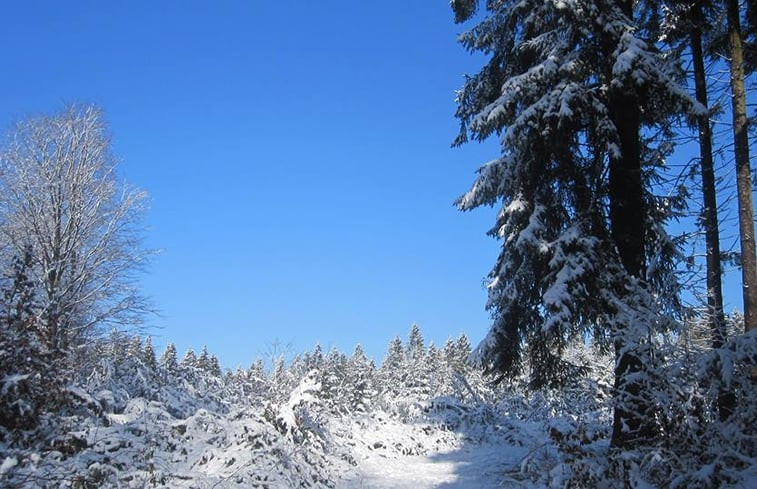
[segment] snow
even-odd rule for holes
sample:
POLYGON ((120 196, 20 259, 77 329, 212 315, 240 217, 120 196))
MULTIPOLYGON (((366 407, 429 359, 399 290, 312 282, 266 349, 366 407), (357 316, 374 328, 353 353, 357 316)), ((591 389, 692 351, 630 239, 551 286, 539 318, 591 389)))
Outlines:
POLYGON ((29 377, 29 374, 12 374, 4 377, 2 381, 2 388, 0 391, 3 394, 7 393, 9 389, 13 388, 15 385, 29 377))
POLYGON ((8 457, 4 459, 2 464, 0 464, 0 475, 3 475, 18 464, 18 460, 14 457, 8 457))
POLYGON ((411 456, 389 457, 373 454, 360 461, 357 474, 336 484, 337 489, 355 489, 369 487, 379 488, 414 489, 440 488, 451 489, 477 488, 482 489, 503 487, 503 481, 506 473, 518 469, 522 459, 527 452, 524 448, 485 443, 483 444, 465 445, 459 448, 443 450, 422 456, 411 456))
MULTIPOLYGON (((385 362, 378 369, 361 354, 350 358, 333 350, 324 355, 319 347, 271 373, 256 369, 220 375, 185 364, 144 362, 124 352, 113 358, 99 358, 85 381, 66 389, 83 405, 49 419, 40 444, 16 448, 0 440, 0 487, 61 488, 76 476, 93 487, 135 487, 192 488, 204 487, 331 488, 425 488, 565 487, 617 487, 597 482, 606 480, 611 415, 612 355, 603 357, 580 342, 564 352, 568 362, 590 365, 588 376, 558 390, 529 390, 524 376, 493 386, 482 374, 465 363, 471 349, 466 337, 448 341, 442 349, 426 347, 419 329, 414 326, 409 343, 393 339, 385 362)), ((641 455, 632 451, 620 454, 636 487, 650 487, 659 468, 674 464, 673 485, 685 487, 723 481, 753 481, 757 465, 750 458, 752 440, 744 435, 744 428, 735 424, 715 437, 706 457, 696 458, 662 447, 641 455)), ((679 384, 675 393, 658 392, 662 419, 698 422, 690 414, 698 402, 696 385, 679 384), (683 402, 669 403, 670 396, 686 396, 683 402)), ((729 364, 736 368, 757 351, 757 332, 728 344, 729 364)), ((697 369, 709 372, 726 357, 712 354, 701 357, 697 369)), ((676 364, 671 364, 670 377, 687 374, 676 364)), ((490 334, 478 349, 490 348, 494 338, 490 334)), ((733 376, 734 385, 742 385, 743 376, 733 376)), ((563 239, 574 244, 569 230, 563 239)))

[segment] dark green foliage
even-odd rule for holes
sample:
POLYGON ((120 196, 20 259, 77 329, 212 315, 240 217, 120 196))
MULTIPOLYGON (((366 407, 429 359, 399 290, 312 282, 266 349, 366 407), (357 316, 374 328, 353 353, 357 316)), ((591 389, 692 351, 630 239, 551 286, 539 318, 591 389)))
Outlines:
POLYGON ((60 407, 64 399, 63 384, 65 368, 65 359, 60 351, 50 350, 43 340, 40 330, 39 312, 35 299, 35 287, 28 275, 33 258, 31 249, 27 248, 23 257, 14 259, 9 283, 3 289, 0 311, 0 438, 10 443, 20 441, 20 432, 35 429, 44 415, 60 407))

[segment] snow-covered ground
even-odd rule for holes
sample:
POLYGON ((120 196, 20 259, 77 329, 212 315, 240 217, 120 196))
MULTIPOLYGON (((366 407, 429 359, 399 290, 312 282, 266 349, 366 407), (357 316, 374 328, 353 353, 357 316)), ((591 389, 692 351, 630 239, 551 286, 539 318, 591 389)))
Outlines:
POLYGON ((424 455, 417 455, 390 457, 374 453, 359 461, 356 474, 339 482, 336 489, 392 488, 401 489, 429 489, 433 488, 456 489, 472 488, 483 489, 509 487, 522 487, 522 482, 513 480, 510 485, 507 481, 507 473, 518 470, 519 463, 528 452, 528 447, 515 447, 497 444, 466 444, 456 449, 449 449, 424 455))
MULTIPOLYGON (((704 453, 698 457, 686 444, 688 431, 672 426, 667 439, 681 442, 623 453, 610 460, 608 393, 612 385, 601 375, 611 375, 610 362, 600 363, 594 375, 557 389, 529 390, 517 381, 494 386, 460 360, 469 354, 469 348, 450 341, 444 350, 405 349, 397 339, 383 365, 377 369, 359 350, 350 358, 334 350, 324 357, 319 348, 294 360, 288 368, 281 361, 272 372, 265 372, 260 361, 246 370, 221 374, 205 356, 178 362, 166 354, 159 364, 153 354, 112 352, 125 342, 109 342, 80 381, 67 387, 68 408, 44 416, 32 439, 26 430, 0 432, 0 487, 5 488, 259 488, 378 489, 595 487, 599 488, 634 487, 755 487, 754 437, 749 415, 706 432, 712 444, 698 446, 704 453)), ((742 400, 755 399, 752 384, 744 384, 742 400)))

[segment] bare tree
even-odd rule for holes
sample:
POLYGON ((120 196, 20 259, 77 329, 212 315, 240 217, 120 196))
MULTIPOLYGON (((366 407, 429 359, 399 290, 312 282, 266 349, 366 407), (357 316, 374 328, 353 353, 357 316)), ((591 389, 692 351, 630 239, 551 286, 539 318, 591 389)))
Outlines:
POLYGON ((146 193, 118 181, 115 172, 115 163, 101 110, 90 106, 71 106, 57 114, 35 117, 19 122, 10 132, 0 154, 0 231, 6 254, 20 256, 30 247, 33 255, 32 275, 38 289, 39 312, 45 340, 51 348, 62 349, 82 343, 103 324, 137 325, 147 309, 145 300, 137 290, 135 276, 151 253, 142 249, 142 216, 146 202, 146 193))

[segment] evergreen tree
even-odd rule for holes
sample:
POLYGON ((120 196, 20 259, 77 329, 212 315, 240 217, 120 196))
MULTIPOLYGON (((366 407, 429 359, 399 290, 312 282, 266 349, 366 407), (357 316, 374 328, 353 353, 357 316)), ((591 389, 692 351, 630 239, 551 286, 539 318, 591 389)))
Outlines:
POLYGON ((425 396, 432 397, 442 395, 446 384, 446 367, 442 351, 437 348, 432 340, 429 344, 426 359, 423 366, 423 374, 421 391, 425 396))
POLYGON ((289 394, 295 385, 293 378, 290 374, 286 367, 285 361, 283 357, 279 357, 275 362, 271 376, 270 384, 271 388, 270 391, 272 399, 277 402, 280 402, 288 398, 289 394))
POLYGON ((406 356, 401 339, 395 336, 390 342, 388 346, 387 353, 381 366, 379 374, 381 385, 385 395, 391 399, 396 398, 403 389, 405 381, 407 377, 407 365, 406 356))
POLYGON ((416 323, 413 323, 409 334, 407 346, 407 353, 408 359, 412 362, 418 362, 422 360, 425 354, 425 348, 424 339, 419 327, 416 323))
POLYGON ((349 409, 354 412, 364 413, 368 411, 372 404, 375 395, 374 378, 375 368, 365 354, 360 344, 357 344, 349 361, 347 373, 347 377, 350 383, 349 394, 349 409))
POLYGON ((180 365, 185 368, 198 368, 198 362, 197 355, 191 347, 186 351, 185 355, 181 361, 180 365))
POLYGON ((347 378, 347 358, 334 347, 329 352, 317 371, 316 378, 321 385, 321 394, 322 398, 331 409, 343 413, 347 411, 350 395, 350 383, 347 378))
POLYGON ((214 354, 212 354, 208 361, 207 371, 212 375, 218 377, 222 377, 222 371, 218 357, 214 354))
POLYGON ((200 354, 197 358, 197 362, 196 366, 201 369, 205 371, 210 371, 210 356, 208 350, 207 345, 203 345, 203 347, 200 354))
POLYGON ((268 395, 268 379, 262 358, 257 358, 250 367, 247 372, 247 378, 253 394, 260 397, 264 397, 268 395))
POLYGON ((64 399, 63 390, 65 363, 57 351, 50 349, 44 340, 38 315, 38 309, 35 299, 35 288, 29 274, 32 263, 32 250, 27 246, 23 257, 14 259, 9 285, 2 291, 0 309, 0 440, 9 444, 19 440, 20 431, 35 429, 45 413, 53 411, 64 399), (8 439, 6 432, 12 436, 8 439))
POLYGON ((143 361, 146 365, 152 369, 156 369, 157 365, 156 355, 152 344, 152 340, 150 336, 146 337, 143 348, 141 357, 143 361))
POLYGON ((385 371, 400 371, 405 365, 405 353, 403 349, 402 341, 399 337, 395 337, 390 341, 386 355, 381 368, 385 371))
MULTIPOLYGON (((135 335, 133 336, 125 335, 127 336, 126 345, 125 352, 124 350, 125 357, 132 358, 141 358, 143 348, 142 341, 140 337, 135 335)), ((122 332, 120 335, 124 335, 122 332)))
MULTIPOLYGON (((461 130, 455 145, 501 133, 502 156, 483 166, 471 189, 456 202, 462 211, 502 201, 502 209, 490 234, 504 241, 502 250, 489 277, 489 308, 493 314, 493 327, 476 352, 476 360, 489 371, 510 377, 518 374, 527 353, 535 386, 567 380, 579 371, 561 355, 569 339, 591 333, 597 342, 616 349, 616 405, 613 444, 626 445, 651 436, 653 420, 643 383, 651 333, 668 321, 659 311, 675 306, 677 298, 655 289, 671 280, 671 245, 663 226, 669 202, 654 198, 651 188, 661 153, 640 140, 642 126, 658 128, 664 138, 671 115, 702 110, 677 84, 681 70, 656 52, 653 43, 635 23, 630 0, 579 0, 571 3, 526 1, 486 3, 487 16, 460 39, 468 50, 484 52, 490 59, 479 73, 468 78, 457 99, 461 130)), ((471 18, 477 7, 476 0, 453 0, 457 22, 471 18)))
POLYGON ((320 343, 317 343, 311 353, 303 359, 306 370, 318 369, 322 368, 324 360, 323 352, 320 343))
POLYGON ((458 363, 456 343, 452 338, 448 338, 445 343, 443 350, 442 349, 446 364, 452 369, 456 368, 458 363))
POLYGON ((466 370, 468 359, 471 353, 471 345, 469 340, 467 336, 464 332, 461 332, 455 344, 455 358, 459 371, 463 372, 466 370))
POLYGON ((161 357, 160 362, 161 366, 167 370, 172 371, 176 370, 178 365, 177 356, 177 350, 174 344, 169 342, 166 347, 161 357))

